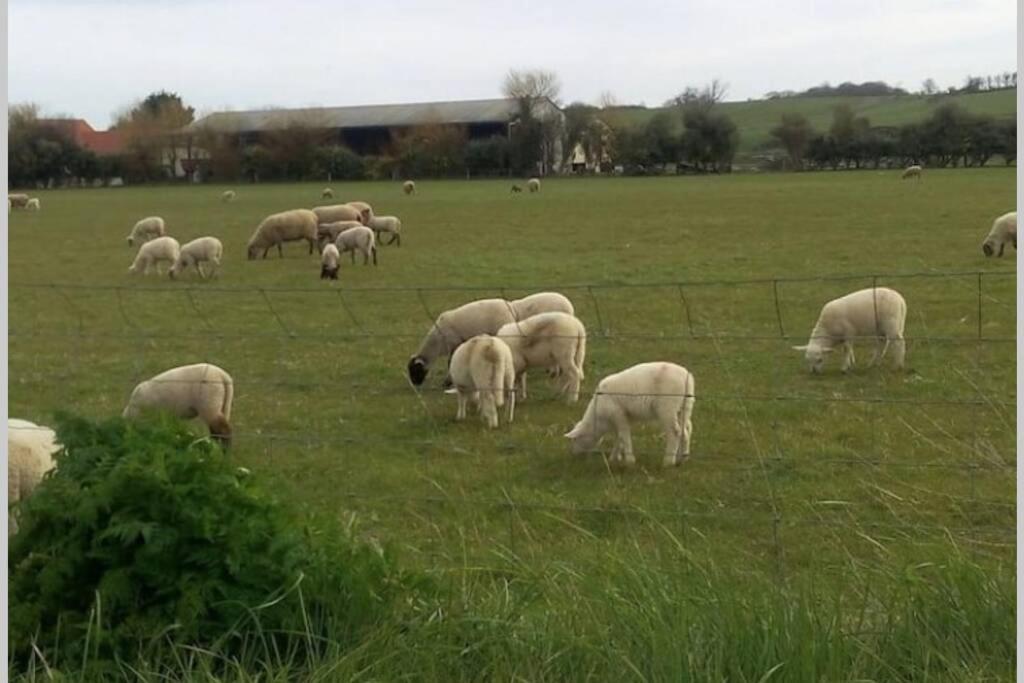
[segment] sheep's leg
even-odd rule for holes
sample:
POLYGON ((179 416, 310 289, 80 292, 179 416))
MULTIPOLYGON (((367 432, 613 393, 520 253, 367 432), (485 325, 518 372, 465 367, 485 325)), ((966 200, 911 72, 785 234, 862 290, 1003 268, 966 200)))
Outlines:
POLYGON ((271 247, 269 246, 265 248, 262 258, 265 260, 271 247))
POLYGON ((1003 240, 1000 244, 999 253, 998 251, 998 256, 1001 257, 1003 256, 1006 244, 1007 243, 1003 240))
POLYGON ((376 266, 378 263, 377 254, 377 250, 375 246, 371 248, 372 254, 373 264, 376 266))
POLYGON ((871 360, 868 367, 874 367, 877 362, 883 359, 888 349, 889 343, 888 337, 876 337, 876 343, 874 352, 871 360))
POLYGON ((855 360, 852 342, 848 340, 844 340, 843 345, 844 356, 842 362, 841 369, 845 374, 853 365, 855 360))
POLYGON ((666 438, 666 448, 663 463, 664 467, 670 467, 679 464, 680 460, 678 456, 683 429, 675 415, 668 424, 665 434, 666 438))
POLYGON ((457 390, 457 411, 456 420, 460 421, 466 418, 466 405, 468 398, 467 394, 460 390, 457 390))
POLYGON ((525 400, 527 397, 527 374, 525 368, 520 376, 520 394, 522 399, 525 400))
POLYGON ((622 458, 627 466, 631 466, 635 464, 635 457, 634 457, 630 430, 628 422, 623 419, 618 425, 618 439, 621 449, 622 458))
POLYGON ((495 390, 491 388, 480 390, 480 406, 481 412, 486 423, 492 429, 498 427, 498 417, 495 404, 494 394, 495 390))
POLYGON ((350 253, 350 258, 351 262, 354 266, 355 260, 355 252, 356 251, 352 250, 348 253, 350 253))
POLYGON ((905 341, 902 336, 901 336, 894 339, 893 343, 894 353, 893 352, 894 366, 897 369, 901 369, 904 367, 905 353, 906 348, 905 345, 905 341))
POLYGON ((206 279, 207 277, 206 273, 203 270, 201 262, 197 261, 195 264, 196 269, 201 279, 206 279))
POLYGON ((278 242, 277 246, 279 253, 279 258, 283 258, 283 246, 281 242, 278 242))

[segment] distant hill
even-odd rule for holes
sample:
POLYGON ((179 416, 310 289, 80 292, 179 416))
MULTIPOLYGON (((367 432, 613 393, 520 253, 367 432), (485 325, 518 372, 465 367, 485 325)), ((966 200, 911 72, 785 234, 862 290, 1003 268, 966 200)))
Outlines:
MULTIPOLYGON (((831 126, 833 108, 841 104, 848 104, 857 115, 867 116, 873 126, 895 126, 922 120, 935 108, 941 104, 952 101, 959 104, 969 111, 1008 119, 1016 117, 1016 89, 967 94, 926 96, 922 95, 873 96, 797 97, 739 102, 727 102, 717 105, 734 120, 741 133, 740 154, 749 153, 769 146, 776 147, 769 131, 778 124, 783 113, 798 112, 804 115, 817 130, 824 132, 831 126)), ((631 124, 642 125, 663 108, 621 107, 600 114, 611 125, 631 124)))

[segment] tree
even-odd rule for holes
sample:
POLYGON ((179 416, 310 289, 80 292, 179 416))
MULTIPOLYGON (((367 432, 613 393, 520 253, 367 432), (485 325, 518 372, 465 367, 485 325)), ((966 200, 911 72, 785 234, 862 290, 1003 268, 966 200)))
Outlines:
POLYGON ((922 90, 923 94, 930 96, 935 95, 938 91, 938 87, 935 81, 931 78, 927 78, 922 84, 922 90))
POLYGON ((330 140, 331 134, 325 122, 316 112, 293 111, 283 111, 274 117, 268 131, 261 136, 260 140, 270 157, 273 177, 297 180, 311 179, 316 175, 317 150, 330 140))
POLYGON ((164 91, 152 93, 118 116, 114 127, 121 132, 125 142, 127 162, 131 174, 144 179, 160 178, 169 172, 172 178, 183 149, 188 148, 187 154, 191 155, 192 143, 190 136, 182 130, 194 120, 194 108, 186 106, 179 95, 164 91))
POLYGON ((680 93, 666 102, 665 106, 687 107, 700 109, 706 112, 711 110, 716 104, 723 100, 728 91, 728 84, 723 82, 716 78, 710 83, 699 89, 693 86, 688 86, 680 93))
POLYGON ((717 172, 731 170, 731 166, 739 141, 739 133, 731 119, 724 114, 706 110, 701 106, 685 107, 683 116, 684 130, 681 142, 682 155, 699 170, 717 172))
POLYGON ((814 134, 814 130, 806 118, 800 113, 787 113, 782 115, 781 123, 770 131, 770 134, 780 142, 788 154, 792 168, 798 170, 803 168, 803 161, 808 145, 814 134))
POLYGON ((558 105, 561 88, 559 78, 554 72, 538 69, 522 71, 513 69, 507 73, 502 86, 504 96, 517 102, 518 120, 510 124, 511 151, 510 160, 516 172, 531 172, 538 161, 543 168, 552 168, 557 162, 564 133, 560 117, 549 115, 545 100, 558 105))

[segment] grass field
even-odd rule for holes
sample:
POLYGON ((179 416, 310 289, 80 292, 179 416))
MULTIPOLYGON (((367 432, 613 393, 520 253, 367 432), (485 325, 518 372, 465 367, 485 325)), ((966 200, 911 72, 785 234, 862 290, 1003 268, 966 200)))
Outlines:
MULTIPOLYGON (((368 200, 379 214, 397 214, 403 221, 403 246, 381 248, 379 267, 344 264, 339 283, 320 282, 318 261, 297 243, 285 246, 285 258, 246 262, 245 242, 260 218, 274 211, 316 204, 321 184, 241 186, 235 204, 221 204, 219 186, 41 192, 43 211, 10 215, 10 415, 42 421, 61 407, 99 418, 119 413, 134 383, 175 365, 208 360, 227 369, 236 381, 234 459, 273 482, 278 494, 315 518, 353 522, 361 536, 397 546, 404 562, 477 582, 486 598, 464 587, 464 600, 498 600, 499 589, 544 594, 504 596, 524 609, 573 611, 585 603, 578 576, 592 568, 639 584, 665 566, 668 538, 684 557, 744 581, 844 587, 876 569, 885 572, 947 559, 951 548, 994 576, 1012 570, 1015 550, 1015 254, 986 260, 979 248, 992 220, 1014 204, 1014 169, 931 170, 923 182, 901 182, 894 171, 682 178, 549 180, 539 195, 510 195, 504 181, 422 182, 413 198, 391 183, 334 184, 336 197, 368 200), (571 297, 590 334, 583 399, 572 407, 555 400, 546 379, 536 375, 512 425, 488 432, 477 418, 456 424, 454 398, 440 392, 441 367, 433 369, 422 393, 407 384, 404 367, 437 312, 475 298, 519 295, 551 287, 571 297), (599 455, 571 458, 562 435, 578 419, 599 377, 646 360, 670 360, 690 368, 697 381, 692 458, 677 469, 660 469, 662 441, 653 426, 633 432, 639 465, 631 471, 609 467, 599 455), (874 282, 898 288, 908 300, 908 371, 866 367, 871 345, 858 345, 858 369, 843 376, 833 360, 824 376, 809 376, 791 344, 803 344, 824 301, 874 282), (226 251, 222 276, 212 283, 129 276, 126 236, 135 219, 160 214, 180 242, 205 234, 221 237, 226 251)), ((704 585, 707 576, 684 574, 679 585, 704 585)), ((603 616, 589 611, 578 618, 592 625, 603 616)))

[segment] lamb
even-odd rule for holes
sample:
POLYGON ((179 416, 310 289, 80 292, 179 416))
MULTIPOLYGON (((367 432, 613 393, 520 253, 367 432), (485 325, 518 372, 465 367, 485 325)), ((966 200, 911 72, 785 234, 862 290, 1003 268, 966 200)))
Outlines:
POLYGON ((575 311, 572 303, 566 296, 556 292, 542 292, 509 302, 516 320, 520 321, 538 314, 548 312, 560 312, 573 315, 575 311))
POLYGON ((144 243, 139 249, 133 263, 128 270, 131 274, 141 271, 143 275, 149 274, 151 266, 155 264, 158 275, 162 273, 160 266, 165 261, 173 264, 178 260, 180 253, 180 246, 177 240, 169 236, 163 236, 144 243))
POLYGON ((165 220, 158 216, 151 216, 139 220, 133 227, 127 239, 128 246, 132 247, 137 239, 143 243, 156 238, 166 235, 165 220))
POLYGON ((326 242, 334 242, 339 234, 344 231, 354 227, 359 227, 363 225, 360 221, 354 220, 346 220, 330 223, 320 224, 317 229, 317 233, 318 245, 322 245, 326 242))
POLYGON ((422 341, 415 355, 410 358, 407 367, 410 380, 416 387, 423 383, 434 360, 451 353, 464 341, 480 334, 494 335, 504 325, 514 321, 513 313, 507 301, 498 298, 473 301, 453 309, 442 312, 436 319, 429 331, 422 341))
POLYGON ((540 189, 540 180, 535 177, 531 178, 527 181, 527 186, 530 193, 538 192, 540 189))
POLYGON ((995 219, 990 230, 983 243, 982 250, 986 257, 990 257, 995 253, 995 249, 998 245, 998 256, 1002 258, 1007 242, 1012 242, 1014 249, 1018 248, 1016 236, 1017 226, 1016 211, 1001 215, 995 219))
POLYGON ((340 254, 337 247, 332 242, 326 245, 321 254, 321 270, 320 279, 328 279, 337 280, 339 267, 340 254))
POLYGON ((901 179, 905 179, 915 177, 920 180, 922 176, 922 166, 918 165, 911 165, 904 170, 901 176, 901 179))
POLYGON ((29 195, 22 193, 9 194, 8 198, 10 205, 14 208, 25 208, 25 207, 29 200, 29 195))
POLYGON ((234 201, 236 197, 235 191, 231 190, 227 190, 222 193, 221 198, 222 202, 226 202, 225 203, 234 201))
POLYGON ((580 385, 584 377, 583 365, 586 351, 586 332, 583 323, 572 315, 558 311, 538 314, 520 321, 515 321, 502 326, 496 334, 509 345, 513 355, 516 374, 521 383, 520 396, 526 399, 526 370, 532 367, 558 368, 558 374, 564 375, 560 392, 565 394, 569 404, 578 401, 580 385))
POLYGON ((520 193, 522 192, 522 188, 518 185, 516 184, 512 184, 510 192, 513 193, 520 193))
POLYGON ((638 420, 656 420, 660 422, 666 438, 666 448, 663 463, 666 467, 678 465, 689 456, 692 431, 692 414, 695 402, 695 385, 692 373, 682 366, 667 362, 649 362, 635 365, 623 371, 607 376, 601 380, 580 421, 564 436, 570 440, 572 453, 577 454, 592 450, 604 434, 614 428, 618 437, 611 456, 612 461, 624 460, 627 465, 635 464, 630 431, 630 422, 638 420))
POLYGON ((26 202, 25 207, 27 210, 31 210, 38 211, 41 207, 39 198, 31 198, 26 202))
POLYGON ((320 198, 323 199, 333 199, 334 195, 332 188, 325 188, 321 191, 320 198))
POLYGON ((373 265, 377 266, 377 249, 373 229, 360 225, 343 231, 337 235, 334 243, 340 254, 351 251, 351 261, 355 263, 355 251, 363 253, 365 266, 368 262, 372 254, 373 265))
POLYGON ((152 410, 166 411, 179 418, 188 419, 199 417, 209 428, 211 436, 219 441, 226 450, 230 447, 232 431, 230 421, 233 393, 233 382, 231 376, 220 367, 207 363, 199 363, 170 369, 138 384, 132 392, 122 415, 126 419, 138 417, 143 411, 152 410))
POLYGON ((416 190, 416 185, 414 181, 408 180, 403 183, 403 191, 405 195, 410 195, 415 194, 416 190))
POLYGON ((484 334, 475 336, 460 345, 452 354, 449 373, 457 395, 458 404, 456 419, 463 420, 466 416, 466 404, 471 396, 476 402, 485 422, 491 428, 497 428, 499 423, 497 408, 504 406, 508 395, 508 413, 507 420, 510 424, 514 418, 515 394, 514 390, 515 374, 513 357, 508 345, 496 337, 484 334))
POLYGON ((248 260, 254 260, 259 250, 263 249, 263 258, 265 259, 269 250, 276 245, 279 252, 279 257, 283 258, 282 243, 290 241, 306 240, 309 245, 309 253, 312 254, 317 242, 317 234, 318 218, 314 211, 303 209, 296 209, 270 215, 261 222, 248 242, 247 249, 248 260))
POLYGON ((360 209, 344 204, 331 205, 319 206, 312 209, 317 218, 317 223, 321 225, 324 224, 342 221, 357 221, 362 224, 360 209))
POLYGON ((223 246, 220 240, 214 237, 201 237, 187 243, 181 247, 178 258, 171 267, 168 275, 173 279, 182 271, 190 266, 194 266, 201 278, 205 279, 214 275, 220 267, 220 263, 223 252, 223 246), (209 262, 213 264, 209 274, 205 273, 202 268, 203 262, 209 262))
POLYGON ((379 239, 381 233, 387 233, 391 235, 391 239, 386 243, 389 245, 393 243, 400 247, 401 239, 401 220, 394 216, 379 216, 371 215, 367 225, 372 229, 379 239))
POLYGON ((359 220, 365 225, 368 225, 370 220, 373 218, 374 214, 372 207, 368 203, 360 201, 353 201, 351 202, 347 202, 347 205, 355 209, 359 212, 360 216, 359 220))
POLYGON ((905 353, 904 331, 907 308, 903 296, 893 289, 880 287, 863 289, 833 300, 825 304, 813 329, 807 345, 792 347, 796 350, 804 351, 807 364, 812 373, 821 372, 824 362, 824 355, 834 350, 838 344, 844 347, 844 355, 841 368, 844 373, 854 364, 853 341, 858 337, 875 337, 877 341, 871 365, 884 358, 891 342, 894 347, 894 359, 896 368, 903 368, 905 353))
MULTIPOLYGON (((55 468, 53 456, 60 448, 53 430, 25 420, 8 418, 8 505, 12 505, 28 498, 40 483, 46 473, 55 468)), ((9 537, 18 531, 18 523, 14 511, 9 511, 9 520, 8 531, 9 537)))

